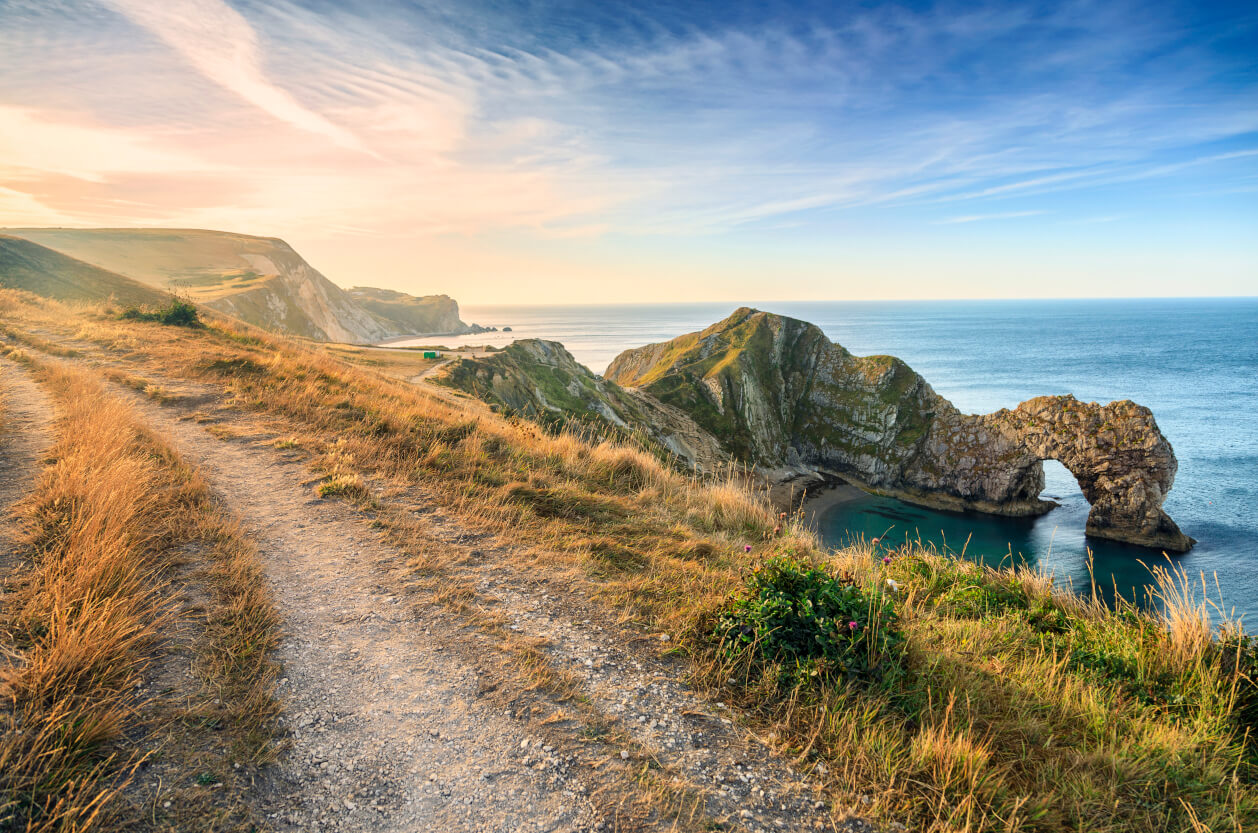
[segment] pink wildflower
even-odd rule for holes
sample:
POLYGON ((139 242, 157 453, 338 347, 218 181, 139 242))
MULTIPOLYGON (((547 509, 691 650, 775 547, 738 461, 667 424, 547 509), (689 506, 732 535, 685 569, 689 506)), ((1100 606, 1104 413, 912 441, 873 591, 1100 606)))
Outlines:
POLYGON ((856 621, 850 621, 848 624, 849 629, 853 631, 857 630, 859 626, 856 621))
POLYGON ((744 546, 744 551, 749 554, 752 550, 752 546, 748 544, 744 546))

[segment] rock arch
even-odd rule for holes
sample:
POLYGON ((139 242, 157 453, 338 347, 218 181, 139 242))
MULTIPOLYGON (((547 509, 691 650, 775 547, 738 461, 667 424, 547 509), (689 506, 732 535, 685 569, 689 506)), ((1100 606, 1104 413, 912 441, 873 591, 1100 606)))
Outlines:
POLYGON ((624 352, 608 367, 607 379, 655 398, 688 414, 735 458, 755 465, 768 480, 783 480, 808 472, 839 476, 868 489, 928 506, 1009 515, 1041 514, 1055 505, 1039 497, 1044 485, 1043 459, 1058 460, 1073 473, 1091 507, 1086 530, 1091 535, 1180 553, 1194 545, 1161 508, 1177 471, 1175 456, 1148 409, 1126 400, 1102 404, 1080 402, 1072 396, 1040 396, 1009 410, 978 416, 963 414, 902 361, 890 356, 856 356, 827 339, 820 329, 806 322, 742 307, 726 319, 702 331, 624 352))
POLYGON ((1091 507, 1086 530, 1089 535, 1178 552, 1189 550, 1195 541, 1183 533, 1161 507, 1178 471, 1173 449, 1158 428, 1150 410, 1126 399, 1103 405, 1066 396, 1039 396, 1016 407, 979 418, 996 430, 1015 439, 1025 455, 1035 460, 1040 488, 1043 483, 1041 460, 1059 460, 1074 476, 1091 507))

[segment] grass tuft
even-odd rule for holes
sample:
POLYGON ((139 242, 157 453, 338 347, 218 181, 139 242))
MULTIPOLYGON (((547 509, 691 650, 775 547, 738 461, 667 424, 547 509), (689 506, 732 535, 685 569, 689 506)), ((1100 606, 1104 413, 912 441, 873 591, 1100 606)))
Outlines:
POLYGON ((160 323, 164 325, 192 328, 199 328, 204 326, 198 315, 197 308, 189 302, 173 296, 167 306, 159 308, 128 307, 119 314, 120 319, 160 323))
MULTIPOLYGON (((127 793, 134 773, 170 735, 180 741, 161 753, 168 763, 228 766, 217 751, 227 740, 238 760, 265 761, 271 742, 273 659, 278 622, 257 568, 257 555, 214 509, 203 481, 140 425, 129 408, 79 372, 32 359, 30 363, 52 394, 57 408, 57 439, 33 493, 21 510, 26 532, 21 543, 22 565, 6 582, 5 606, 0 613, 0 645, 7 660, 0 672, 0 829, 38 831, 132 830, 138 819, 127 793), (137 693, 148 681, 153 659, 163 652, 163 632, 179 620, 179 550, 200 543, 208 544, 209 627, 192 645, 203 690, 178 693, 179 703, 143 698, 137 693), (213 737, 181 729, 190 714, 216 709, 225 715, 213 737)), ((242 785, 218 798, 217 817, 248 815, 239 806, 242 785)), ((183 819, 168 825, 177 829, 204 829, 205 819, 183 819)), ((164 816, 154 808, 146 816, 155 824, 164 816)))

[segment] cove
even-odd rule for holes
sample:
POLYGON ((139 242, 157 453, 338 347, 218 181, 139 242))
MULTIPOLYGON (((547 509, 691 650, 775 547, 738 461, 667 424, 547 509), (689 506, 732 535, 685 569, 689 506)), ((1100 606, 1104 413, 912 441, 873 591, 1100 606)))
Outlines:
POLYGON ((1089 552, 1099 596, 1112 606, 1116 592, 1144 607, 1150 602, 1144 588, 1152 581, 1147 565, 1179 564, 1183 557, 1086 535, 1085 528, 1089 507, 1070 473, 1053 461, 1046 461, 1043 497, 1061 504, 1046 514, 1033 517, 1007 517, 975 512, 956 512, 926 508, 891 498, 861 492, 813 513, 811 520, 825 545, 835 548, 880 537, 888 548, 918 541, 939 551, 991 566, 1022 565, 1051 572, 1058 583, 1084 595, 1090 593, 1089 552))

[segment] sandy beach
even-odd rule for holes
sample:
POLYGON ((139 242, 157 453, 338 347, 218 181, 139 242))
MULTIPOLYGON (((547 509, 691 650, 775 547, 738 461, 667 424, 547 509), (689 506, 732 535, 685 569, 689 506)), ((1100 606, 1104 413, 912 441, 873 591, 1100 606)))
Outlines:
POLYGON ((866 493, 856 486, 845 483, 838 484, 814 486, 809 492, 802 507, 807 523, 814 528, 818 526, 819 520, 824 513, 831 508, 863 497, 866 493))

